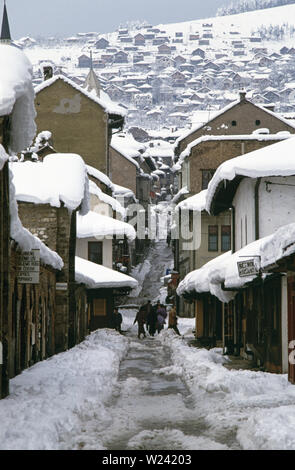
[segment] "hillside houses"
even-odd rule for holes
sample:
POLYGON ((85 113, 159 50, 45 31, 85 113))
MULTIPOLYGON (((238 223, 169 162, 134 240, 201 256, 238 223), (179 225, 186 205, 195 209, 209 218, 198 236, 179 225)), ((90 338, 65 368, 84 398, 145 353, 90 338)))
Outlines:
MULTIPOLYGON (((178 71, 185 74, 185 79, 172 81, 172 88, 187 90, 191 79, 195 84, 195 91, 199 92, 203 86, 210 88, 210 92, 205 92, 205 96, 197 108, 202 109, 211 104, 212 100, 210 93, 214 92, 215 96, 219 96, 217 103, 221 108, 227 104, 226 100, 222 99, 222 90, 237 90, 244 88, 255 95, 261 94, 266 88, 275 87, 278 95, 274 101, 277 111, 287 111, 291 109, 288 98, 280 93, 284 88, 286 77, 285 70, 292 67, 293 58, 291 49, 282 47, 277 52, 261 46, 261 40, 258 36, 248 37, 239 35, 238 31, 226 33, 222 48, 218 54, 214 48, 214 42, 217 36, 213 28, 204 28, 195 35, 201 43, 197 48, 192 34, 187 36, 180 31, 172 35, 162 33, 155 28, 152 33, 145 30, 118 35, 120 42, 111 39, 108 49, 115 51, 107 57, 104 53, 93 60, 97 64, 108 63, 120 68, 120 75, 127 77, 138 72, 147 75, 144 83, 151 84, 148 75, 156 71, 161 71, 163 86, 170 86, 170 76, 178 71), (122 39, 127 36, 133 40, 136 50, 124 50, 120 44, 122 39), (183 41, 180 43, 174 43, 175 39, 183 41), (236 71, 236 77, 231 75, 232 71, 236 71)), ((162 104, 166 107, 169 101, 165 93, 156 97, 154 104, 162 104)), ((175 117, 172 121, 169 117, 170 113, 165 113, 165 123, 169 125, 175 124, 175 117)), ((115 97, 118 103, 124 100, 124 95, 115 97)), ((86 66, 87 59, 81 59, 82 68, 86 66)), ((178 126, 184 126, 180 115, 179 116, 178 126)), ((135 115, 130 113, 130 120, 134 122, 135 115)), ((127 101, 133 104, 133 99, 127 101)), ((146 121, 147 127, 150 121, 146 121)))

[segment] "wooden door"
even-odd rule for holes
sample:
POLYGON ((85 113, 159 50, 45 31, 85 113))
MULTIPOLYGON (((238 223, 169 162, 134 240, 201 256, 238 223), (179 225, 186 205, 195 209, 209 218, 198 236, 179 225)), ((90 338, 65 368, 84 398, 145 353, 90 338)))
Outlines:
POLYGON ((295 276, 290 276, 292 277, 288 277, 288 343, 289 347, 288 352, 289 357, 288 376, 290 382, 295 384, 295 356, 294 352, 295 348, 295 276))

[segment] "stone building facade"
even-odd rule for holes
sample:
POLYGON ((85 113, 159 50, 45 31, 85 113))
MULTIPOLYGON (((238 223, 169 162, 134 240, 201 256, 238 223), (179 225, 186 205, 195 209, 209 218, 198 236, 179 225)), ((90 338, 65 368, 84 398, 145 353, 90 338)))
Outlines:
MULTIPOLYGON (((9 281, 9 276, 10 262, 9 257, 10 237, 9 222, 10 218, 9 213, 9 190, 8 169, 8 165, 7 161, 1 169, 1 160, 0 163, 0 399, 8 394, 8 339, 7 335, 8 321, 8 303, 9 281)), ((0 142, 1 140, 1 133, 0 135, 0 142)))
MULTIPOLYGON (((56 301, 54 326, 55 342, 55 352, 57 353, 65 350, 75 345, 77 341, 77 337, 84 337, 88 330, 84 318, 80 318, 79 315, 86 315, 86 305, 81 309, 76 310, 77 297, 75 279, 75 261, 76 239, 76 210, 71 213, 64 207, 53 207, 48 204, 35 204, 23 202, 19 202, 19 214, 23 224, 27 228, 35 235, 43 241, 49 248, 58 253, 63 260, 64 264, 63 268, 56 276, 56 301)), ((81 292, 82 297, 85 295, 81 292)))
POLYGON ((269 130, 270 134, 274 134, 281 131, 288 131, 293 134, 295 133, 295 127, 274 113, 262 107, 258 106, 246 99, 245 93, 240 93, 240 100, 228 106, 218 113, 218 115, 209 120, 206 124, 192 131, 187 135, 178 141, 175 151, 176 155, 180 155, 183 150, 193 141, 204 135, 242 135, 249 134, 258 129, 265 128, 269 130))
POLYGON ((36 88, 36 100, 35 100, 37 115, 36 120, 37 132, 41 132, 45 129, 50 131, 53 136, 54 146, 57 152, 66 153, 75 153, 80 155, 84 158, 85 163, 101 171, 106 174, 109 174, 109 145, 112 134, 112 128, 116 127, 121 128, 125 119, 119 114, 113 113, 111 109, 107 109, 99 99, 88 94, 88 92, 77 85, 73 82, 61 76, 56 76, 36 88))
POLYGON ((40 90, 36 89, 36 99, 35 103, 37 112, 36 123, 38 133, 44 130, 49 130, 53 136, 55 149, 59 152, 66 153, 76 153, 83 156, 84 162, 105 173, 107 172, 108 147, 108 116, 102 107, 62 79, 58 79, 48 86, 40 90))
POLYGON ((109 155, 110 159, 110 177, 113 183, 126 187, 132 190, 135 195, 136 193, 136 183, 137 169, 137 165, 125 157, 117 150, 110 145, 109 155))

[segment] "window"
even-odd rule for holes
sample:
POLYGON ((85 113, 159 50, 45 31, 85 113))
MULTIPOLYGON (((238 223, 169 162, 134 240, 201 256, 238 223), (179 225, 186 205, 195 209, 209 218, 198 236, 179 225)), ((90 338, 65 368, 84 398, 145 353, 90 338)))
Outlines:
POLYGON ((208 228, 208 251, 218 251, 218 225, 209 225, 208 228))
POLYGON ((215 170, 214 169, 211 169, 207 170, 202 170, 202 190, 203 190, 208 188, 208 185, 213 176, 215 172, 215 170))
POLYGON ((229 251, 231 248, 231 226, 229 225, 225 225, 221 226, 221 250, 224 251, 229 251))
POLYGON ((260 120, 256 120, 255 122, 256 126, 258 126, 262 123, 261 122, 260 120))
POLYGON ((231 124, 233 127, 237 126, 237 121, 233 120, 231 123, 231 124))
POLYGON ((103 265, 103 242, 96 241, 98 242, 88 242, 88 260, 94 263, 103 265))

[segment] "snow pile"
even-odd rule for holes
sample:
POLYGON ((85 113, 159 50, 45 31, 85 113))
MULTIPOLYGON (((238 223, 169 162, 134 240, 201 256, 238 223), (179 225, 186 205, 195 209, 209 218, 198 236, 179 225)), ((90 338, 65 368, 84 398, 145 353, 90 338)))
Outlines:
POLYGON ((125 208, 121 205, 119 201, 103 192, 94 182, 90 180, 89 183, 89 193, 92 195, 97 196, 100 201, 107 204, 112 207, 113 211, 114 211, 121 215, 123 219, 126 217, 126 212, 125 208))
POLYGON ((135 230, 132 225, 112 218, 92 211, 89 211, 86 215, 82 216, 78 214, 77 221, 77 238, 104 237, 113 238, 114 236, 123 238, 125 235, 130 242, 136 239, 136 234, 135 230))
POLYGON ((286 140, 246 154, 229 160, 221 164, 217 169, 209 184, 208 188, 206 206, 206 210, 210 213, 211 204, 215 196, 216 191, 220 184, 225 180, 230 181, 234 180, 237 176, 241 176, 253 178, 272 176, 289 176, 295 174, 295 138, 291 137, 286 140))
POLYGON ((261 264, 263 268, 265 268, 275 263, 279 260, 294 253, 295 251, 295 225, 294 223, 286 225, 278 229, 272 236, 262 239, 261 248, 261 264))
POLYGON ((68 84, 81 93, 102 107, 106 113, 111 114, 119 115, 123 117, 126 115, 126 111, 120 106, 111 101, 110 97, 105 93, 103 93, 103 98, 98 98, 95 90, 89 92, 84 88, 81 87, 76 83, 63 75, 56 75, 51 78, 43 82, 35 88, 36 94, 55 83, 57 80, 61 80, 68 84))
POLYGON ((0 44, 0 68, 1 72, 0 81, 0 116, 8 115, 12 114, 11 128, 10 150, 16 153, 28 147, 31 143, 35 135, 36 127, 34 120, 36 115, 34 104, 34 90, 32 84, 32 67, 28 59, 24 53, 17 48, 9 45, 0 44))
POLYGON ((176 210, 183 209, 201 212, 205 210, 206 204, 206 200, 207 190, 203 190, 203 191, 188 198, 183 201, 176 206, 176 210))
POLYGON ((135 288, 138 286, 138 282, 131 277, 114 270, 108 268, 78 257, 75 257, 75 278, 76 282, 84 284, 90 289, 105 288, 117 288, 124 287, 135 288))
MULTIPOLYGON (((106 402, 110 398, 117 379, 120 361, 127 352, 128 340, 114 331, 105 329, 93 333, 83 342, 77 346, 65 352, 61 353, 35 365, 10 381, 10 396, 0 401, 0 450, 69 450, 78 449, 80 442, 88 438, 83 433, 83 419, 96 417, 96 423, 97 427, 108 426, 110 419, 106 407, 106 402)), ((96 440, 95 445, 97 449, 102 449, 102 443, 96 440)))
POLYGON ((10 162, 10 168, 14 177, 14 182, 16 190, 16 197, 18 201, 29 202, 37 204, 49 204, 55 207, 60 207, 62 202, 70 211, 75 210, 81 206, 80 210, 82 214, 87 213, 89 208, 89 191, 88 178, 85 164, 81 157, 75 154, 57 154, 47 155, 42 162, 10 162))
POLYGON ((0 145, 0 170, 1 172, 5 164, 8 160, 8 158, 9 158, 4 149, 2 145, 0 145))
POLYGON ((274 449, 295 449, 295 437, 293 432, 295 421, 295 387, 288 382, 287 375, 274 374, 244 370, 229 370, 222 365, 229 361, 216 348, 210 351, 189 346, 171 330, 164 330, 158 338, 172 353, 173 365, 189 388, 195 407, 195 411, 204 422, 204 427, 207 426, 210 437, 217 439, 222 435, 228 438, 227 443, 235 435, 238 442, 243 449, 269 450, 274 449))

